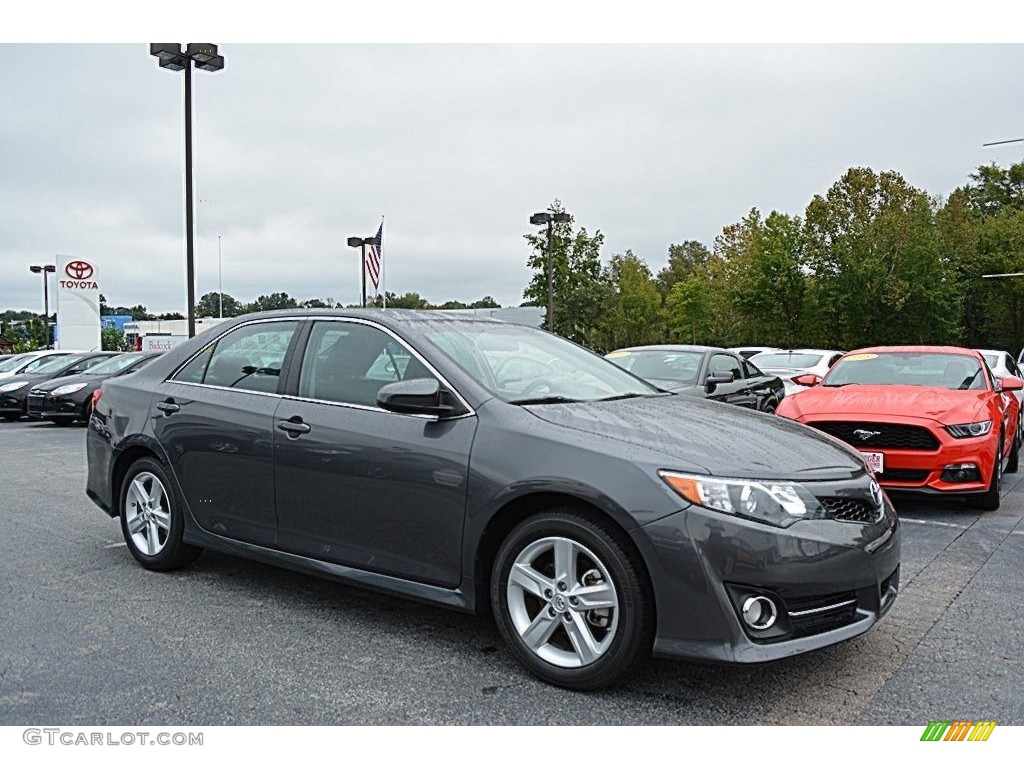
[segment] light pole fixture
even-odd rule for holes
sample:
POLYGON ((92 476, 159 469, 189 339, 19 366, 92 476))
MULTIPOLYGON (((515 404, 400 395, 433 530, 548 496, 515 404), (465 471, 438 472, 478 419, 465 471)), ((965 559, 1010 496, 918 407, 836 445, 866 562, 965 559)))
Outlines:
POLYGON ((219 318, 223 320, 223 298, 222 275, 221 244, 222 236, 218 234, 218 281, 219 303, 219 318))
POLYGON ((347 245, 354 248, 359 247, 361 250, 361 257, 360 261, 361 267, 361 307, 366 308, 366 270, 365 247, 375 242, 375 237, 347 237, 347 245))
POLYGON ((51 342, 48 299, 48 274, 56 272, 56 266, 53 264, 44 264, 42 265, 30 265, 29 268, 32 273, 41 274, 43 278, 44 298, 44 318, 45 348, 49 349, 51 346, 51 342))
POLYGON ((554 328, 553 253, 553 224, 571 222, 572 218, 570 214, 565 212, 550 213, 546 212, 531 214, 530 223, 536 225, 547 225, 547 252, 546 261, 548 306, 547 307, 547 324, 548 330, 553 332, 554 328))
POLYGON ((158 59, 160 67, 176 72, 185 70, 185 187, 187 300, 188 304, 188 337, 195 336, 195 286, 192 138, 192 96, 191 75, 193 62, 197 68, 212 72, 221 70, 224 65, 224 58, 218 54, 216 45, 207 43, 189 43, 184 51, 179 43, 152 43, 150 47, 150 54, 158 59))

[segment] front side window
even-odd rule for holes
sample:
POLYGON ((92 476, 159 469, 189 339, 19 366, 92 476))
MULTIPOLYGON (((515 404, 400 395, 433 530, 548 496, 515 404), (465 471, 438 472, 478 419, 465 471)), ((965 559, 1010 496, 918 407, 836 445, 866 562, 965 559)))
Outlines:
POLYGON ((738 360, 730 355, 715 354, 710 361, 709 374, 715 376, 720 376, 732 374, 734 380, 739 380, 744 377, 740 369, 738 360))
POLYGON ((435 378, 430 372, 406 347, 378 328, 357 323, 330 321, 319 321, 314 326, 306 346, 299 380, 298 395, 309 399, 377 407, 377 394, 382 386, 398 381, 420 378, 435 378))
POLYGON ((287 349, 298 326, 298 321, 280 321, 278 322, 254 323, 234 329, 204 349, 174 376, 174 380, 244 390, 272 393, 277 391, 281 370, 287 349))

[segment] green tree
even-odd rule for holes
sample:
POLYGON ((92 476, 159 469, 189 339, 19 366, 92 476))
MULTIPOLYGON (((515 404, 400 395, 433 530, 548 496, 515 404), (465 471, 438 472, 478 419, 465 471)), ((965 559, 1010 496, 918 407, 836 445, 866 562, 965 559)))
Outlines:
POLYGON ((122 330, 112 327, 103 327, 101 330, 101 348, 105 351, 131 351, 132 347, 122 330))
POLYGON ((959 340, 960 293, 957 286, 955 266, 943 249, 931 202, 925 193, 909 185, 897 172, 889 171, 878 174, 867 168, 852 168, 823 196, 816 196, 807 207, 804 228, 809 267, 813 270, 816 305, 828 344, 846 348, 883 343, 949 343, 959 340))
MULTIPOLYGON (((196 317, 213 318, 220 317, 221 307, 221 294, 217 292, 209 292, 202 296, 196 306, 196 317)), ((244 305, 229 294, 223 293, 223 317, 235 317, 244 313, 244 305)))
POLYGON ((712 344, 714 340, 711 333, 712 324, 711 297, 706 270, 702 267, 691 273, 686 279, 674 283, 665 303, 665 309, 669 340, 675 343, 698 344, 712 344))
POLYGON ((487 295, 480 299, 469 304, 469 308, 499 308, 502 306, 490 296, 487 295))
POLYGON ((293 309, 298 307, 298 303, 285 292, 276 292, 269 295, 260 295, 252 304, 247 307, 247 311, 255 312, 284 309, 293 309))
MULTIPOLYGON (((605 292, 601 277, 600 249, 604 241, 604 235, 598 230, 592 236, 582 227, 574 232, 572 222, 553 224, 552 246, 554 313, 554 332, 584 345, 589 344, 600 315, 605 292)), ((532 250, 526 264, 535 272, 523 295, 525 300, 535 306, 547 307, 547 232, 523 235, 532 250)), ((560 201, 555 200, 548 210, 552 213, 563 213, 564 209, 560 201)))
POLYGON ((711 254, 707 247, 695 240, 688 240, 678 244, 671 244, 669 248, 667 265, 658 272, 657 277, 658 287, 663 297, 667 297, 675 284, 686 280, 696 271, 707 267, 711 254))
POLYGON ((648 265, 628 249, 625 254, 615 254, 601 276, 606 288, 603 310, 591 337, 592 343, 603 351, 624 347, 656 343, 665 336, 661 314, 662 299, 648 265))

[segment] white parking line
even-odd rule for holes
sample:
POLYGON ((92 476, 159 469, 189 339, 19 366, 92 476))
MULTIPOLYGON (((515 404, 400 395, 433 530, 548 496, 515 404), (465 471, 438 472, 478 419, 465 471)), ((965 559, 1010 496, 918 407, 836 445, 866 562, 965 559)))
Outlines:
POLYGON ((962 525, 940 521, 925 520, 906 518, 900 518, 900 521, 904 523, 914 523, 928 525, 934 525, 959 529, 961 530, 965 530, 971 526, 962 525))

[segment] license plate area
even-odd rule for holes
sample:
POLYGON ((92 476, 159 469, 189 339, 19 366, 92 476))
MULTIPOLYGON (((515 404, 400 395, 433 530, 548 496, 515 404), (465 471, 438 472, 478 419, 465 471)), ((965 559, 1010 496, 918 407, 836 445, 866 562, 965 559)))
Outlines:
POLYGON ((884 473, 884 454, 877 452, 861 452, 869 467, 876 475, 884 473))

